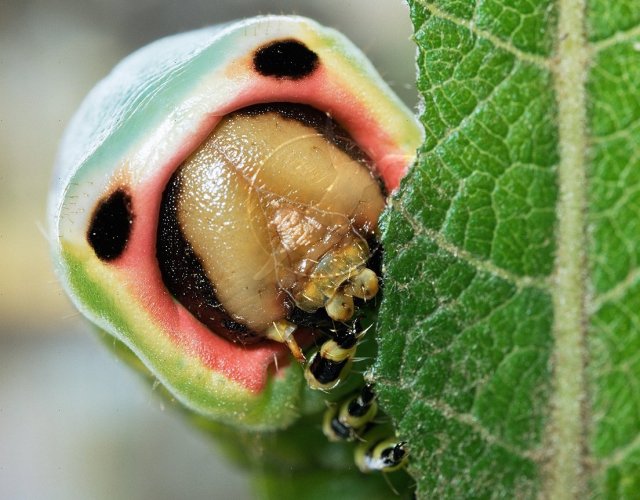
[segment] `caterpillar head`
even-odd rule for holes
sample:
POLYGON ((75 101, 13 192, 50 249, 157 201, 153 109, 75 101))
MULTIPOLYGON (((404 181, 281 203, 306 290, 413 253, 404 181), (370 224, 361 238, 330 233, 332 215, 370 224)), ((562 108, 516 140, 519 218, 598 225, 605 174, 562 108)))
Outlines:
POLYGON ((313 315, 324 303, 322 298, 351 286, 364 290, 372 280, 358 281, 387 194, 397 187, 421 140, 421 130, 412 113, 395 97, 360 51, 340 34, 303 17, 267 16, 178 35, 155 42, 125 59, 87 97, 68 128, 59 154, 49 210, 53 258, 61 281, 78 309, 99 327, 123 342, 184 405, 210 418, 248 428, 284 427, 297 417, 305 384, 303 372, 291 361, 290 348, 313 332, 313 315), (313 278, 319 267, 340 278, 332 281, 313 278), (291 321, 301 315, 312 319, 291 321), (301 324, 295 333, 286 329, 301 324))

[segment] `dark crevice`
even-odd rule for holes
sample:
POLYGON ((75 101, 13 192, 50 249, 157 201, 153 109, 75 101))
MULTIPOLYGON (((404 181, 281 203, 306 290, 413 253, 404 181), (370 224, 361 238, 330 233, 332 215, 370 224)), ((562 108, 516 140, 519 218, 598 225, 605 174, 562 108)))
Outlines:
POLYGON ((164 283, 169 291, 185 308, 214 333, 234 342, 250 344, 263 340, 262 336, 250 330, 243 324, 234 320, 224 309, 216 295, 214 287, 206 275, 203 265, 191 246, 184 237, 177 218, 177 201, 181 188, 178 172, 175 172, 163 194, 157 234, 156 255, 164 283))

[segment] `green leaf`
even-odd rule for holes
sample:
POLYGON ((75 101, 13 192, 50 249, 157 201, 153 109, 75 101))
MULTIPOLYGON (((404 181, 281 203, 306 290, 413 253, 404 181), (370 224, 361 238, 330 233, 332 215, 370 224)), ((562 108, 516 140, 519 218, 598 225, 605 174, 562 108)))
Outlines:
POLYGON ((383 218, 385 293, 378 324, 379 352, 375 373, 383 407, 397 423, 399 435, 410 443, 412 456, 410 468, 421 498, 632 498, 640 496, 640 177, 640 8, 639 0, 482 0, 411 0, 410 5, 418 49, 419 87, 424 103, 421 119, 427 134, 416 165, 403 182, 383 218))

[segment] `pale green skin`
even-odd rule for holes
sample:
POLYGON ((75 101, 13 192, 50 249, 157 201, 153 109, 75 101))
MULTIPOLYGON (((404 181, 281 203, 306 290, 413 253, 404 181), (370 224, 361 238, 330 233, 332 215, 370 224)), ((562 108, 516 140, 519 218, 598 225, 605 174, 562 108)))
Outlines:
MULTIPOLYGON (((173 341, 150 311, 145 310, 135 294, 122 280, 124 275, 98 259, 86 241, 86 233, 94 207, 116 180, 125 177, 134 189, 153 179, 162 159, 174 157, 180 149, 192 144, 194 136, 207 116, 221 114, 236 102, 241 106, 251 103, 246 97, 238 98, 238 83, 224 77, 258 46, 275 39, 302 38, 314 51, 327 49, 326 62, 337 75, 349 71, 346 95, 358 95, 358 106, 368 106, 395 146, 389 157, 405 156, 399 162, 408 166, 421 139, 421 129, 414 116, 389 89, 360 51, 341 35, 304 18, 289 16, 266 16, 182 34, 160 40, 138 51, 119 64, 109 76, 94 88, 75 115, 62 141, 49 202, 49 218, 53 258, 61 283, 78 309, 94 323, 127 346, 153 375, 163 383, 171 394, 188 408, 210 419, 248 429, 269 429, 286 427, 307 411, 318 410, 322 398, 308 390, 300 366, 294 363, 279 370, 277 377, 269 376, 261 390, 251 389, 224 373, 213 370, 198 357, 173 341)), ((337 110, 345 104, 339 101, 326 105, 337 110)))

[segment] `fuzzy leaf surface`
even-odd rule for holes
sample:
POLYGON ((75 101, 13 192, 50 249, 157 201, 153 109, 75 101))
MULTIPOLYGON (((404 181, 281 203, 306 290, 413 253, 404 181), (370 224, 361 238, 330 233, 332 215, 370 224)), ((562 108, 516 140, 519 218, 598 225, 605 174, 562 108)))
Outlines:
POLYGON ((397 423, 399 435, 411 444, 411 468, 421 498, 633 498, 640 490, 640 91, 640 4, 635 0, 527 0, 410 0, 418 53, 418 87, 424 102, 422 118, 426 136, 417 161, 383 216, 385 290, 378 325, 379 354, 374 372, 383 407, 397 423))

